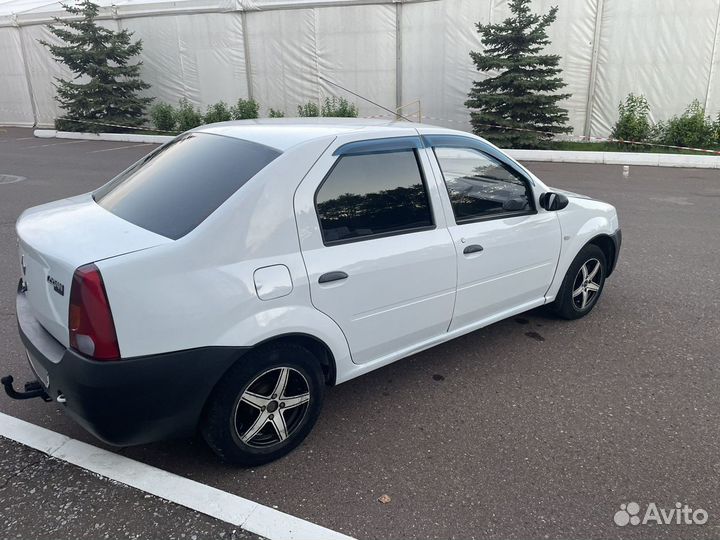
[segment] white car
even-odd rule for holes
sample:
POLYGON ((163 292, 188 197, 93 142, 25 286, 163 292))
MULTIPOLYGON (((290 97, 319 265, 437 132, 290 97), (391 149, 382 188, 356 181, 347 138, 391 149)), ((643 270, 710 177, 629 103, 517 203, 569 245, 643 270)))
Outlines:
POLYGON ((9 376, 2 381, 11 397, 57 400, 74 419, 105 442, 125 446, 192 434, 199 428, 209 445, 224 460, 250 466, 284 456, 306 437, 319 415, 326 386, 339 384, 412 354, 544 304, 569 320, 586 315, 595 305, 617 261, 621 240, 616 210, 608 204, 548 187, 530 172, 490 143, 467 133, 406 122, 286 119, 221 123, 191 130, 156 150, 94 192, 25 210, 17 222, 22 277, 18 286, 17 313, 20 333, 37 380, 16 392, 9 376))

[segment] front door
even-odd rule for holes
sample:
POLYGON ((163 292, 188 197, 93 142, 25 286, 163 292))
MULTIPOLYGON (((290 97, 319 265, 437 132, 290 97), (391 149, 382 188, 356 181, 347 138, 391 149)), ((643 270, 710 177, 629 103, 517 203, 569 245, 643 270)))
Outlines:
POLYGON ((312 303, 335 321, 346 335, 354 362, 359 364, 399 356, 416 345, 446 332, 452 316, 456 282, 456 256, 451 237, 445 225, 436 182, 426 182, 424 171, 429 165, 427 155, 421 151, 419 136, 350 143, 333 152, 333 146, 307 176, 296 193, 295 204, 302 251, 310 283, 312 303))
POLYGON ((509 163, 503 162, 482 150, 483 143, 470 138, 464 148, 454 136, 444 145, 442 136, 429 139, 448 192, 450 210, 455 222, 448 227, 456 247, 458 262, 458 280, 457 297, 450 331, 473 326, 478 326, 542 304, 545 294, 553 279, 561 248, 561 229, 556 213, 539 210, 532 191, 531 180, 509 163))

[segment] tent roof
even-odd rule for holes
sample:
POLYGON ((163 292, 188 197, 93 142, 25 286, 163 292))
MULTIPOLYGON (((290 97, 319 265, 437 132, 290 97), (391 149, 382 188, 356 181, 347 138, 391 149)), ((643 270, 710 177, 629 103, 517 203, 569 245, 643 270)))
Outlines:
MULTIPOLYGON (((163 4, 167 7, 181 7, 191 4, 197 4, 222 8, 233 8, 236 2, 230 0, 216 0, 209 2, 199 2, 195 0, 175 0, 171 2, 164 0, 93 0, 102 8, 110 8, 114 6, 119 10, 125 11, 130 10, 151 11, 162 6, 154 4, 163 4)), ((44 0, 0 0, 0 17, 14 15, 22 16, 31 15, 53 15, 64 12, 60 1, 44 0)), ((69 0, 65 3, 72 5, 77 4, 78 0, 69 0)))
MULTIPOLYGON (((287 9, 307 7, 317 7, 337 5, 390 4, 397 2, 421 2, 433 0, 92 0, 101 7, 99 18, 110 18, 116 16, 122 18, 155 14, 262 10, 271 9, 287 9)), ((61 16, 65 13, 59 0, 0 0, 0 26, 7 26, 13 24, 37 24, 47 22, 55 16, 61 16)), ((63 0, 64 3, 76 4, 79 0, 63 0)))

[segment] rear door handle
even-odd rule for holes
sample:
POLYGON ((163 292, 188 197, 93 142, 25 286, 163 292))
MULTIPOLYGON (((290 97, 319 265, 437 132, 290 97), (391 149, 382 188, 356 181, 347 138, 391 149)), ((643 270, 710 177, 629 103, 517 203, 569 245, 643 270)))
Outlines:
POLYGON ((321 275, 317 281, 321 284, 341 280, 347 279, 349 277, 348 274, 342 271, 333 271, 321 275))
POLYGON ((479 252, 481 252, 485 249, 480 245, 470 245, 464 248, 463 252, 465 255, 479 252))

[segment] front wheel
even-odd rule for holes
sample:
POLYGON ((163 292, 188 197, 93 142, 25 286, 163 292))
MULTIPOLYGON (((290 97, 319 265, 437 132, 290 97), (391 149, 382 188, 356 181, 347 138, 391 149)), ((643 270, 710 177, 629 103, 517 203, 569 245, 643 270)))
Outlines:
POLYGON ((201 426, 202 435, 213 451, 225 461, 245 466, 257 466, 284 456, 301 443, 311 430, 319 416, 324 396, 324 377, 318 360, 305 348, 292 344, 278 344, 264 347, 250 352, 231 368, 216 388, 206 408, 201 426))
POLYGON ((570 266, 564 279, 557 297, 549 307, 555 314, 566 319, 578 319, 588 314, 596 304, 603 290, 606 275, 607 263, 604 253, 598 246, 588 243, 578 254, 570 266))

